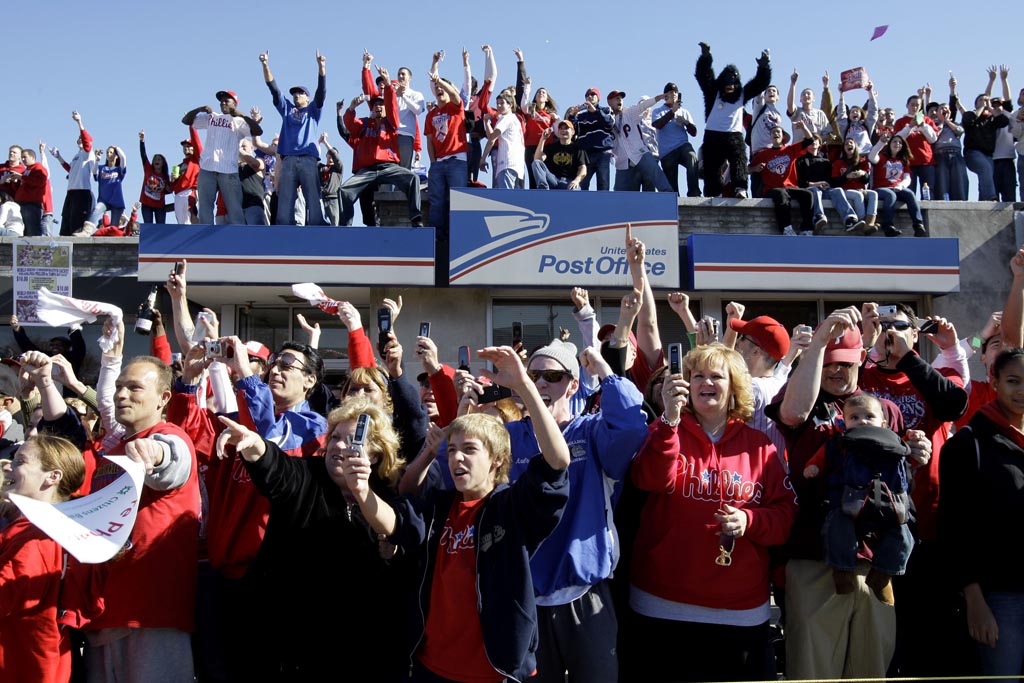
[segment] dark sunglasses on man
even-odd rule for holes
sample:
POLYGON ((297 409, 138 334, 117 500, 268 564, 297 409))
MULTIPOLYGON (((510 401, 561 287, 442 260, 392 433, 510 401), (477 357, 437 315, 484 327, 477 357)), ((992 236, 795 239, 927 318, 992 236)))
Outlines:
POLYGON ((560 382, 567 376, 572 376, 567 371, 559 370, 528 370, 527 374, 531 381, 535 382, 542 377, 548 384, 552 384, 560 382))
POLYGON ((287 352, 282 353, 271 356, 269 363, 269 367, 277 366, 279 370, 283 371, 294 368, 306 373, 311 372, 308 368, 298 357, 291 353, 287 352))

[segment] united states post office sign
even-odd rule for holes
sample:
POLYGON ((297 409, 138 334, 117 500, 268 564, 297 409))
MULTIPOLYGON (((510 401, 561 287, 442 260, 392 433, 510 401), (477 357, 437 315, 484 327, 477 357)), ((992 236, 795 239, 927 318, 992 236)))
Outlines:
POLYGON ((680 285, 677 195, 664 193, 465 189, 451 191, 449 283, 454 286, 586 286, 623 286, 630 279, 625 247, 626 224, 630 224, 632 235, 644 241, 646 248, 646 267, 652 288, 676 288, 680 285))
POLYGON ((188 261, 187 280, 191 283, 240 285, 267 285, 315 282, 321 285, 386 286, 434 286, 434 228, 367 227, 236 226, 232 225, 207 226, 147 225, 140 227, 138 279, 143 282, 163 282, 174 263, 183 259, 188 261))

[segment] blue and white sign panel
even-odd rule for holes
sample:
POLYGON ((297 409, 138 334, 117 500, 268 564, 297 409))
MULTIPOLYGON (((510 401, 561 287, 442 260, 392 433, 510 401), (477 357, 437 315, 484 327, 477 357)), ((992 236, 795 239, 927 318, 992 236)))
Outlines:
POLYGON ((959 261, 958 240, 954 238, 894 239, 856 237, 796 237, 757 235, 690 234, 688 238, 688 256, 695 290, 854 292, 903 292, 945 294, 959 291, 959 261))
POLYGON ((164 282, 174 262, 188 259, 188 282, 214 284, 288 284, 309 281, 324 285, 415 285, 432 286, 434 282, 434 230, 430 228, 303 227, 293 226, 188 226, 142 225, 139 243, 139 280, 145 282, 164 282))
POLYGON ((625 231, 627 223, 631 223, 633 236, 642 240, 647 248, 646 262, 651 286, 674 289, 679 285, 678 206, 675 194, 466 189, 451 191, 451 213, 450 284, 472 286, 620 286, 630 280, 625 255, 625 231))

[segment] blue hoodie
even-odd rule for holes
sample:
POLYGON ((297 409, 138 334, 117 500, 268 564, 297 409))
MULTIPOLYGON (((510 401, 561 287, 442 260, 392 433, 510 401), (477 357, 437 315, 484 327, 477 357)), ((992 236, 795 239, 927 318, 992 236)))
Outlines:
POLYGON ((282 125, 278 145, 279 156, 311 156, 319 159, 319 151, 317 145, 319 134, 318 127, 326 95, 326 76, 318 76, 318 84, 314 96, 307 106, 301 109, 294 106, 292 102, 283 97, 274 80, 267 82, 267 86, 271 93, 274 107, 282 115, 282 125))
MULTIPOLYGON (((572 455, 569 468, 570 498, 557 528, 543 543, 531 560, 531 570, 539 605, 566 604, 582 595, 592 586, 609 577, 617 564, 620 552, 616 530, 613 521, 613 492, 626 475, 631 461, 645 441, 648 432, 641 394, 630 380, 617 376, 611 376, 601 381, 601 413, 576 417, 561 429, 572 455)), ((506 425, 511 437, 512 465, 511 480, 515 481, 524 471, 529 461, 539 450, 531 422, 528 418, 506 425)))

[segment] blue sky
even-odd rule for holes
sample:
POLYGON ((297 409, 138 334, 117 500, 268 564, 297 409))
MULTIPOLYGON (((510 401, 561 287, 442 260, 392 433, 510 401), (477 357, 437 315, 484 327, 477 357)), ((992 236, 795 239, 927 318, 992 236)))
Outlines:
MULTIPOLYGON (((731 3, 728 21, 718 14, 719 3, 543 3, 527 0, 514 3, 422 2, 299 4, 254 0, 244 3, 56 2, 20 3, 6 14, 17 43, 8 46, 4 82, 8 97, 0 113, 1 145, 57 145, 68 159, 74 151, 76 128, 69 114, 77 107, 98 145, 124 146, 130 160, 124 195, 129 204, 138 198, 141 182, 137 132, 146 129, 148 153, 163 153, 172 165, 181 160, 179 141, 187 135, 179 120, 186 110, 205 104, 215 106, 214 92, 223 88, 237 91, 243 110, 257 104, 266 114, 265 128, 273 134, 280 123, 262 79, 258 53, 269 48, 272 70, 282 85, 316 85, 315 49, 327 56, 329 114, 323 126, 338 145, 333 103, 358 95, 362 49, 367 47, 394 76, 403 64, 414 70, 413 87, 426 93, 431 54, 439 48, 447 51, 441 74, 460 84, 462 46, 469 48, 475 76, 483 76, 483 42, 495 47, 500 87, 515 82, 514 47, 522 48, 535 87, 546 86, 561 109, 581 101, 587 87, 626 90, 629 101, 661 92, 667 80, 679 84, 685 106, 701 121, 702 103, 693 75, 699 40, 711 43, 717 68, 735 62, 745 79, 752 76, 760 49, 771 48, 774 80, 784 90, 794 66, 801 72, 799 87, 811 87, 820 95, 822 72, 830 71, 835 94, 840 71, 856 66, 866 67, 880 94, 880 103, 902 111, 906 97, 927 81, 945 99, 949 69, 959 78, 961 94, 970 100, 985 87, 987 64, 1008 62, 1014 98, 1024 83, 1024 61, 1019 46, 1024 4, 1006 3, 986 9, 987 22, 967 17, 962 2, 806 4, 731 3), (890 24, 886 36, 869 43, 875 25, 890 24)), ((55 212, 59 214, 66 186, 63 174, 53 173, 55 212)), ((347 176, 351 155, 343 148, 347 176)))

